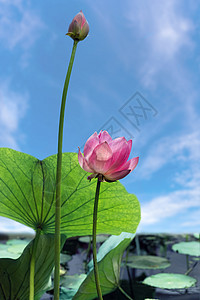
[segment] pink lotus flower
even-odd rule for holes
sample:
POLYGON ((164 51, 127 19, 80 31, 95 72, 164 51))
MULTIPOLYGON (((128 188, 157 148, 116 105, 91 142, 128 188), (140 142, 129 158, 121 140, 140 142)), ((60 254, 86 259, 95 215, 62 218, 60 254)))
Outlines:
POLYGON ((89 32, 89 26, 87 21, 82 11, 82 9, 73 19, 69 27, 67 35, 69 35, 72 39, 80 41, 81 40, 85 39, 89 32))
POLYGON ((113 140, 107 131, 101 131, 98 135, 96 131, 89 139, 88 139, 84 147, 84 157, 79 148, 78 158, 81 168, 87 172, 94 173, 87 178, 90 180, 95 177, 98 177, 100 181, 107 181, 112 182, 123 178, 133 171, 137 165, 140 157, 133 158, 128 161, 132 146, 132 140, 127 141, 124 137, 117 138, 113 140))

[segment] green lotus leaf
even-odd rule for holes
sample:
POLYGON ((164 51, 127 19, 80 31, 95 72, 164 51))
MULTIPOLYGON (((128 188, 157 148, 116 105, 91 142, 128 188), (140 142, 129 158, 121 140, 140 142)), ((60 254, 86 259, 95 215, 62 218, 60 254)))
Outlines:
MULTIPOLYGON (((78 238, 79 242, 86 243, 90 243, 92 239, 92 236, 82 236, 84 237, 80 237, 79 240, 78 238)), ((97 243, 101 243, 106 241, 108 238, 108 236, 106 235, 98 235, 96 238, 97 243)))
POLYGON ((61 253, 60 256, 60 262, 61 264, 65 264, 66 263, 72 259, 72 256, 70 255, 61 253))
POLYGON ((0 258, 11 258, 15 259, 19 257, 20 255, 18 254, 9 252, 8 249, 9 246, 4 244, 0 244, 0 258))
POLYGON ((60 299, 62 299, 67 300, 65 299, 71 300, 78 290, 81 284, 85 279, 88 276, 85 274, 79 274, 81 275, 76 274, 74 275, 66 275, 62 276, 60 283, 61 285, 60 295, 60 299))
MULTIPOLYGON (((31 255, 33 246, 33 242, 32 240, 24 250, 22 254, 18 259, 4 258, 0 258, 0 299, 3 300, 17 300, 15 299, 25 300, 29 299, 29 285, 30 265, 31 255)), ((40 235, 36 252, 35 267, 35 300, 39 300, 44 291, 48 284, 50 276, 54 266, 54 246, 55 240, 54 235, 50 234, 40 235)), ((67 237, 62 236, 61 244, 63 245, 67 237)))
MULTIPOLYGON (((34 229, 40 228, 45 233, 54 233, 55 223, 55 199, 56 177, 57 156, 53 155, 41 161, 32 156, 7 148, 0 148, 0 215, 6 217, 10 218, 34 229)), ((75 236, 92 235, 92 230, 93 207, 96 188, 96 180, 88 181, 86 172, 80 168, 76 153, 64 153, 62 157, 61 207, 61 232, 69 237, 75 236)), ((101 185, 98 214, 97 234, 119 234, 123 231, 135 233, 140 220, 140 206, 137 198, 133 195, 128 193, 120 182, 119 181, 111 183, 103 182, 101 185)))
MULTIPOLYGON (((100 248, 98 254, 98 265, 102 294, 104 295, 110 293, 115 290, 119 286, 120 268, 122 256, 124 251, 130 243, 134 236, 135 235, 127 233, 123 233, 119 236, 111 236, 100 248)), ((79 288, 78 291, 73 298, 73 300, 91 300, 96 298, 97 294, 94 276, 94 270, 92 269, 87 276, 87 277, 83 282, 79 288)), ((90 266, 92 265, 90 262, 90 266)))
POLYGON ((182 242, 174 244, 172 247, 173 250, 181 254, 184 254, 194 256, 200 256, 200 242, 194 241, 190 242, 182 242))
POLYGON ((200 240, 200 233, 194 233, 194 237, 200 240))
POLYGON ((8 252, 19 254, 21 254, 27 245, 28 244, 19 244, 17 245, 13 245, 9 247, 8 248, 8 252))
POLYGON ((163 289, 183 289, 191 287, 195 285, 196 281, 196 279, 192 277, 181 274, 169 273, 158 273, 160 274, 153 275, 148 277, 144 279, 143 283, 151 286, 163 289))
POLYGON ((127 266, 131 267, 129 268, 146 269, 164 269, 170 266, 170 262, 165 258, 161 257, 148 255, 149 256, 143 256, 131 255, 128 257, 127 266))
POLYGON ((18 244, 22 245, 26 245, 25 246, 31 241, 27 239, 11 239, 7 241, 6 244, 11 246, 16 245, 20 245, 18 244))
POLYGON ((28 244, 31 241, 25 240, 18 240, 14 239, 6 242, 6 244, 0 244, 0 258, 11 258, 16 259, 20 256, 24 249, 28 244))

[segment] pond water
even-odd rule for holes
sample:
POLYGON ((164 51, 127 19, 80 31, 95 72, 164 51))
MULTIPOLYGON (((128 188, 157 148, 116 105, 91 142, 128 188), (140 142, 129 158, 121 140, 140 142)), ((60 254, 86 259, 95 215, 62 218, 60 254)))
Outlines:
MULTIPOLYGON (((132 242, 128 249, 124 254, 120 272, 121 285, 126 292, 135 300, 143 300, 147 298, 151 298, 163 300, 174 299, 179 300, 200 300, 200 247, 199 250, 199 256, 193 256, 176 253, 172 248, 173 245, 180 242, 191 241, 198 241, 193 234, 184 235, 152 234, 139 234, 132 242), (160 273, 177 273, 184 274, 186 273, 197 280, 197 282, 195 286, 185 289, 164 289, 151 287, 141 283, 146 277, 160 273), (134 267, 130 262, 133 256, 133 262, 139 264, 135 260, 135 256, 143 256, 143 264, 147 256, 147 267, 149 267, 148 257, 153 256, 153 259, 156 255, 163 258, 162 264, 163 268, 165 264, 165 259, 169 260, 170 264, 166 268, 160 269, 156 269, 155 265, 151 268, 134 267)), ((89 242, 90 238, 88 236, 83 238, 75 238, 67 240, 63 248, 62 252, 71 256, 71 260, 64 262, 65 256, 62 259, 62 269, 66 271, 68 275, 81 274, 85 273, 87 270, 87 264, 92 257, 92 247, 89 242)), ((33 238, 33 236, 28 233, 25 235, 8 235, 2 234, 0 235, 1 243, 6 243, 6 240, 16 238, 20 239, 25 238, 33 238)), ((112 293, 103 297, 105 300, 120 299, 120 300, 127 299, 118 289, 112 293)), ((40 300, 48 300, 53 299, 52 294, 52 290, 43 296, 40 300)), ((106 235, 99 238, 98 248, 107 237, 106 235)))
MULTIPOLYGON (((199 249, 199 257, 193 256, 189 256, 177 253, 172 250, 172 246, 177 243, 185 241, 197 241, 193 235, 194 234, 186 235, 150 234, 139 234, 132 242, 128 250, 128 257, 132 255, 148 255, 159 256, 168 259, 171 265, 164 269, 137 269, 122 265, 121 270, 121 284, 125 291, 135 300, 143 300, 147 298, 154 298, 162 300, 169 299, 185 300, 189 299, 194 300, 200 300, 200 246, 199 249), (177 289, 173 290, 156 288, 147 286, 141 283, 146 277, 160 273, 176 273, 185 274, 188 270, 190 268, 189 276, 194 277, 197 281, 196 285, 187 289, 177 289)), ((68 241, 64 246, 63 251, 69 254, 72 253, 72 260, 67 263, 68 275, 81 274, 85 272, 86 263, 92 258, 91 247, 88 248, 88 244, 80 240, 76 239, 68 241)), ((115 299, 128 299, 118 290, 117 290, 111 294, 104 296, 104 300, 115 299)), ((124 254, 124 260, 126 256, 126 251, 124 254)))

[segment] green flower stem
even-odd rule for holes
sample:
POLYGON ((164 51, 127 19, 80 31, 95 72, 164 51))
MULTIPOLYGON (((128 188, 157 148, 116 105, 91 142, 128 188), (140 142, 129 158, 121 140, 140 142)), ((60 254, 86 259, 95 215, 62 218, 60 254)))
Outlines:
MULTIPOLYGON (((189 256, 190 255, 186 254, 186 260, 187 272, 189 269, 189 256)), ((190 235, 186 234, 186 242, 188 242, 189 236, 190 235)))
POLYGON ((193 266, 188 269, 184 274, 184 275, 188 276, 186 275, 190 275, 189 274, 196 266, 198 262, 195 262, 193 266))
POLYGON ((100 188, 100 184, 101 182, 98 178, 97 180, 97 184, 95 198, 93 216, 93 256, 94 270, 95 280, 98 297, 99 300, 103 300, 102 295, 100 284, 98 268, 97 257, 96 240, 97 219, 98 205, 99 196, 100 188))
POLYGON ((189 256, 190 255, 186 254, 186 262, 187 270, 189 270, 189 256))
POLYGON ((63 90, 62 100, 60 112, 59 132, 58 137, 58 144, 57 165, 56 188, 56 195, 55 218, 55 260, 54 283, 54 300, 59 300, 59 295, 60 273, 60 229, 61 207, 61 178, 62 156, 63 133, 64 117, 66 100, 69 82, 73 64, 77 46, 78 42, 78 41, 75 40, 74 42, 70 60, 66 77, 63 90))
POLYGON ((122 294, 124 294, 127 299, 132 300, 133 300, 120 286, 118 286, 118 287, 122 294))
POLYGON ((37 248, 38 242, 40 235, 41 231, 39 228, 36 232, 36 235, 33 242, 31 258, 30 265, 30 285, 29 300, 34 300, 34 285, 35 269, 35 260, 37 248))

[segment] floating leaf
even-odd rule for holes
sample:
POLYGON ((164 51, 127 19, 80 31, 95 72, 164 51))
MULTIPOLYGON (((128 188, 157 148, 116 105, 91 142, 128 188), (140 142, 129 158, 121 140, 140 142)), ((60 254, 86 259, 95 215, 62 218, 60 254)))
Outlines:
POLYGON ((31 240, 26 239, 20 240, 22 239, 11 239, 7 241, 6 244, 8 245, 12 245, 10 246, 15 245, 20 245, 18 244, 23 245, 27 246, 30 241, 31 240))
POLYGON ((170 266, 170 262, 165 258, 161 257, 148 255, 149 256, 140 256, 132 255, 128 257, 127 267, 128 266, 132 268, 143 269, 162 269, 166 268, 170 266))
POLYGON ((196 241, 191 241, 193 242, 181 242, 173 245, 172 248, 175 251, 181 254, 185 254, 193 256, 200 256, 200 243, 196 241))
POLYGON ((9 247, 8 246, 8 251, 12 253, 21 254, 27 245, 28 244, 19 244, 17 245, 13 245, 9 247))
MULTIPOLYGON (((30 263, 33 244, 32 240, 29 245, 25 249, 21 256, 15 260, 8 258, 4 258, 0 259, 0 300, 14 300, 18 299, 23 300, 27 300, 29 297, 29 285, 30 263)), ((40 235, 38 242, 38 245, 36 253, 35 272, 35 300, 39 300, 42 292, 48 284, 50 275, 52 271, 54 264, 54 235, 50 234, 45 235, 40 235)), ((65 236, 63 236, 61 244, 64 244, 65 236)))
MULTIPOLYGON (((106 235, 98 235, 96 238, 97 243, 101 243, 105 242, 108 238, 108 236, 106 235)), ((83 236, 85 237, 81 237, 77 240, 79 240, 79 242, 86 243, 90 243, 91 239, 92 241, 92 236, 83 236)))
POLYGON ((194 237, 200 240, 200 233, 194 233, 194 237))
POLYGON ((74 293, 74 290, 67 289, 61 286, 60 288, 60 292, 59 299, 62 300, 72 300, 73 297, 76 291, 74 293))
POLYGON ((15 240, 10 240, 5 244, 0 244, 0 258, 10 258, 17 259, 21 254, 30 241, 26 240, 19 240, 13 239, 15 240))
POLYGON ((198 261, 200 261, 200 258, 198 257, 194 257, 193 260, 198 261))
POLYGON ((60 299, 69 299, 71 300, 74 295, 75 295, 79 288, 82 282, 84 281, 87 276, 86 274, 79 274, 81 275, 76 274, 74 275, 66 275, 61 278, 60 285, 61 283, 60 299))
MULTIPOLYGON (((0 215, 6 217, 10 218, 34 229, 40 228, 44 233, 54 233, 55 223, 55 199, 56 177, 57 156, 53 155, 41 161, 29 155, 6 148, 0 148, 0 215)), ((88 181, 86 172, 80 168, 76 153, 64 153, 62 157, 62 162, 61 203, 62 208, 61 213, 61 232, 65 234, 69 237, 74 236, 91 235, 92 231, 93 207, 96 188, 96 180, 88 181)), ((107 183, 106 182, 101 185, 98 215, 98 229, 96 233, 119 234, 123 231, 131 232, 135 232, 140 220, 140 206, 137 198, 133 195, 128 193, 120 182, 107 183)))
POLYGON ((74 275, 65 275, 61 280, 61 285, 66 288, 69 289, 73 289, 77 291, 80 285, 87 276, 86 274, 79 274, 81 275, 76 274, 74 275))
POLYGON ((145 239, 148 240, 156 240, 158 238, 154 236, 146 236, 145 239))
MULTIPOLYGON (((113 236, 108 239, 101 247, 102 248, 99 254, 99 258, 101 255, 101 259, 98 263, 98 265, 102 294, 107 294, 115 290, 119 286, 119 282, 121 259, 124 251, 127 247, 133 238, 133 234, 123 233, 119 236, 113 236)), ((95 299, 97 296, 95 281, 94 276, 94 269, 88 275, 81 285, 78 291, 73 298, 73 300, 83 300, 87 299, 88 300, 95 299)))
POLYGON ((192 277, 181 274, 169 273, 158 273, 160 274, 153 275, 146 278, 145 279, 143 282, 145 284, 155 287, 163 289, 183 289, 188 288, 195 285, 196 281, 196 279, 192 277))
POLYGON ((60 276, 64 276, 65 275, 67 271, 65 269, 61 268, 60 269, 60 276))
POLYGON ((60 262, 61 264, 65 264, 66 263, 72 259, 72 256, 70 255, 61 253, 60 256, 60 262))
MULTIPOLYGON (((105 242, 101 245, 97 254, 97 261, 100 262, 104 257, 107 254, 113 249, 117 247, 124 239, 133 239, 135 236, 135 234, 128 233, 126 232, 122 232, 121 234, 117 236, 115 235, 110 236, 105 242)), ((93 266, 93 260, 91 260, 88 264, 89 271, 90 270, 92 270, 93 266)))
POLYGON ((8 248, 9 246, 4 244, 0 244, 0 258, 11 258, 15 259, 19 257, 21 255, 14 253, 8 252, 8 248))

